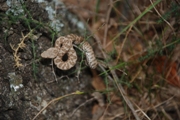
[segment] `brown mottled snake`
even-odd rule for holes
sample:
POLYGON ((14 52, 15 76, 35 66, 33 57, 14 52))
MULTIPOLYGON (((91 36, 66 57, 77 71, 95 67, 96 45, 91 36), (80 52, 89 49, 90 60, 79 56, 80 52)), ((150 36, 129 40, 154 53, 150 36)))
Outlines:
POLYGON ((97 61, 94 54, 93 50, 91 46, 88 42, 82 40, 85 40, 81 37, 74 34, 69 34, 71 35, 63 36, 59 37, 55 42, 55 46, 48 49, 41 54, 41 57, 46 58, 50 58, 54 59, 54 62, 57 67, 62 70, 67 70, 71 68, 76 64, 77 58, 76 52, 73 47, 73 43, 79 45, 77 44, 82 44, 80 45, 82 49, 85 53, 88 64, 90 68, 95 69, 97 66, 97 61), (68 59, 65 61, 63 61, 63 57, 67 52, 68 59))

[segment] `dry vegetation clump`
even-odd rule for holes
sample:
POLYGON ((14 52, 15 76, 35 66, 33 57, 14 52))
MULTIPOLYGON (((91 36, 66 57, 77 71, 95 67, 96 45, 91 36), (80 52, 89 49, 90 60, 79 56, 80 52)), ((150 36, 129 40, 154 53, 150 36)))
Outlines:
POLYGON ((95 89, 102 92, 106 99, 102 98, 99 94, 94 94, 98 102, 94 107, 93 112, 93 120, 111 120, 116 118, 127 119, 134 119, 139 120, 146 119, 150 120, 180 119, 179 112, 180 104, 178 99, 180 98, 180 71, 179 67, 180 61, 180 46, 179 25, 180 17, 179 19, 180 2, 176 0, 175 1, 167 0, 153 0, 145 1, 138 0, 134 1, 128 0, 119 0, 115 1, 111 0, 106 0, 106 2, 98 0, 89 2, 85 1, 78 2, 78 0, 70 1, 72 0, 66 0, 65 3, 70 10, 78 15, 81 20, 84 21, 89 31, 91 32, 90 36, 94 37, 98 47, 94 44, 94 47, 96 51, 96 55, 99 59, 100 66, 97 71, 93 71, 94 77, 92 83, 95 89))
POLYGON ((32 33, 30 31, 28 34, 24 36, 22 32, 22 38, 20 38, 20 41, 17 45, 17 47, 13 46, 15 45, 10 44, 11 48, 14 52, 13 54, 15 63, 15 67, 17 67, 18 68, 23 66, 21 62, 21 58, 19 57, 18 52, 20 49, 24 49, 26 46, 27 45, 23 42, 28 38, 29 38, 32 33))

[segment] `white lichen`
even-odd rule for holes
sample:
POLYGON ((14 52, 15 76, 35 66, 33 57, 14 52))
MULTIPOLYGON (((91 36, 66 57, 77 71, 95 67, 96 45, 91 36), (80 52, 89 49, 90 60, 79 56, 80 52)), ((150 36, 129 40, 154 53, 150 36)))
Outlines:
POLYGON ((21 76, 20 75, 16 75, 15 72, 10 72, 12 73, 8 73, 9 83, 10 81, 10 86, 11 90, 15 91, 15 92, 21 88, 23 88, 24 87, 22 83, 23 81, 21 76))
POLYGON ((6 12, 6 13, 10 13, 10 12, 14 14, 14 15, 18 15, 24 12, 20 3, 20 1, 16 0, 7 0, 6 3, 9 7, 9 8, 6 12))

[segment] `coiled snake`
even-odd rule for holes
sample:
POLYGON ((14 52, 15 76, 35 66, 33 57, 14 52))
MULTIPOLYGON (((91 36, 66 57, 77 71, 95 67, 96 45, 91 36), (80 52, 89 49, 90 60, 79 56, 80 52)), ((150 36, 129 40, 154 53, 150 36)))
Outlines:
POLYGON ((50 58, 54 59, 54 62, 57 67, 62 70, 67 70, 71 68, 75 65, 77 60, 77 56, 76 52, 73 47, 73 43, 79 45, 77 44, 81 44, 81 48, 85 53, 87 61, 88 64, 90 68, 95 69, 97 66, 97 61, 94 54, 93 50, 91 46, 88 42, 82 40, 85 40, 81 37, 74 34, 69 34, 71 35, 63 36, 59 37, 55 42, 55 46, 48 49, 41 54, 41 57, 46 58, 50 58), (65 61, 63 61, 63 57, 67 52, 68 59, 65 61))

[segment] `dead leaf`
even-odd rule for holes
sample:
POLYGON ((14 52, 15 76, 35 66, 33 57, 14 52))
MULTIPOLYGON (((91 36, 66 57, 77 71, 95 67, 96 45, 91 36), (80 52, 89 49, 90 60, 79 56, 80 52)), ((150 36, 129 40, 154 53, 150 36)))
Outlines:
POLYGON ((180 70, 178 67, 179 65, 179 63, 171 60, 167 57, 165 56, 160 56, 162 57, 158 57, 154 59, 154 65, 156 66, 156 70, 160 73, 165 75, 166 81, 170 84, 177 87, 180 87, 180 75, 178 74, 180 70))
POLYGON ((98 76, 96 70, 92 70, 93 75, 92 82, 92 86, 96 89, 94 90, 101 91, 102 91, 106 89, 105 85, 101 77, 98 76))

